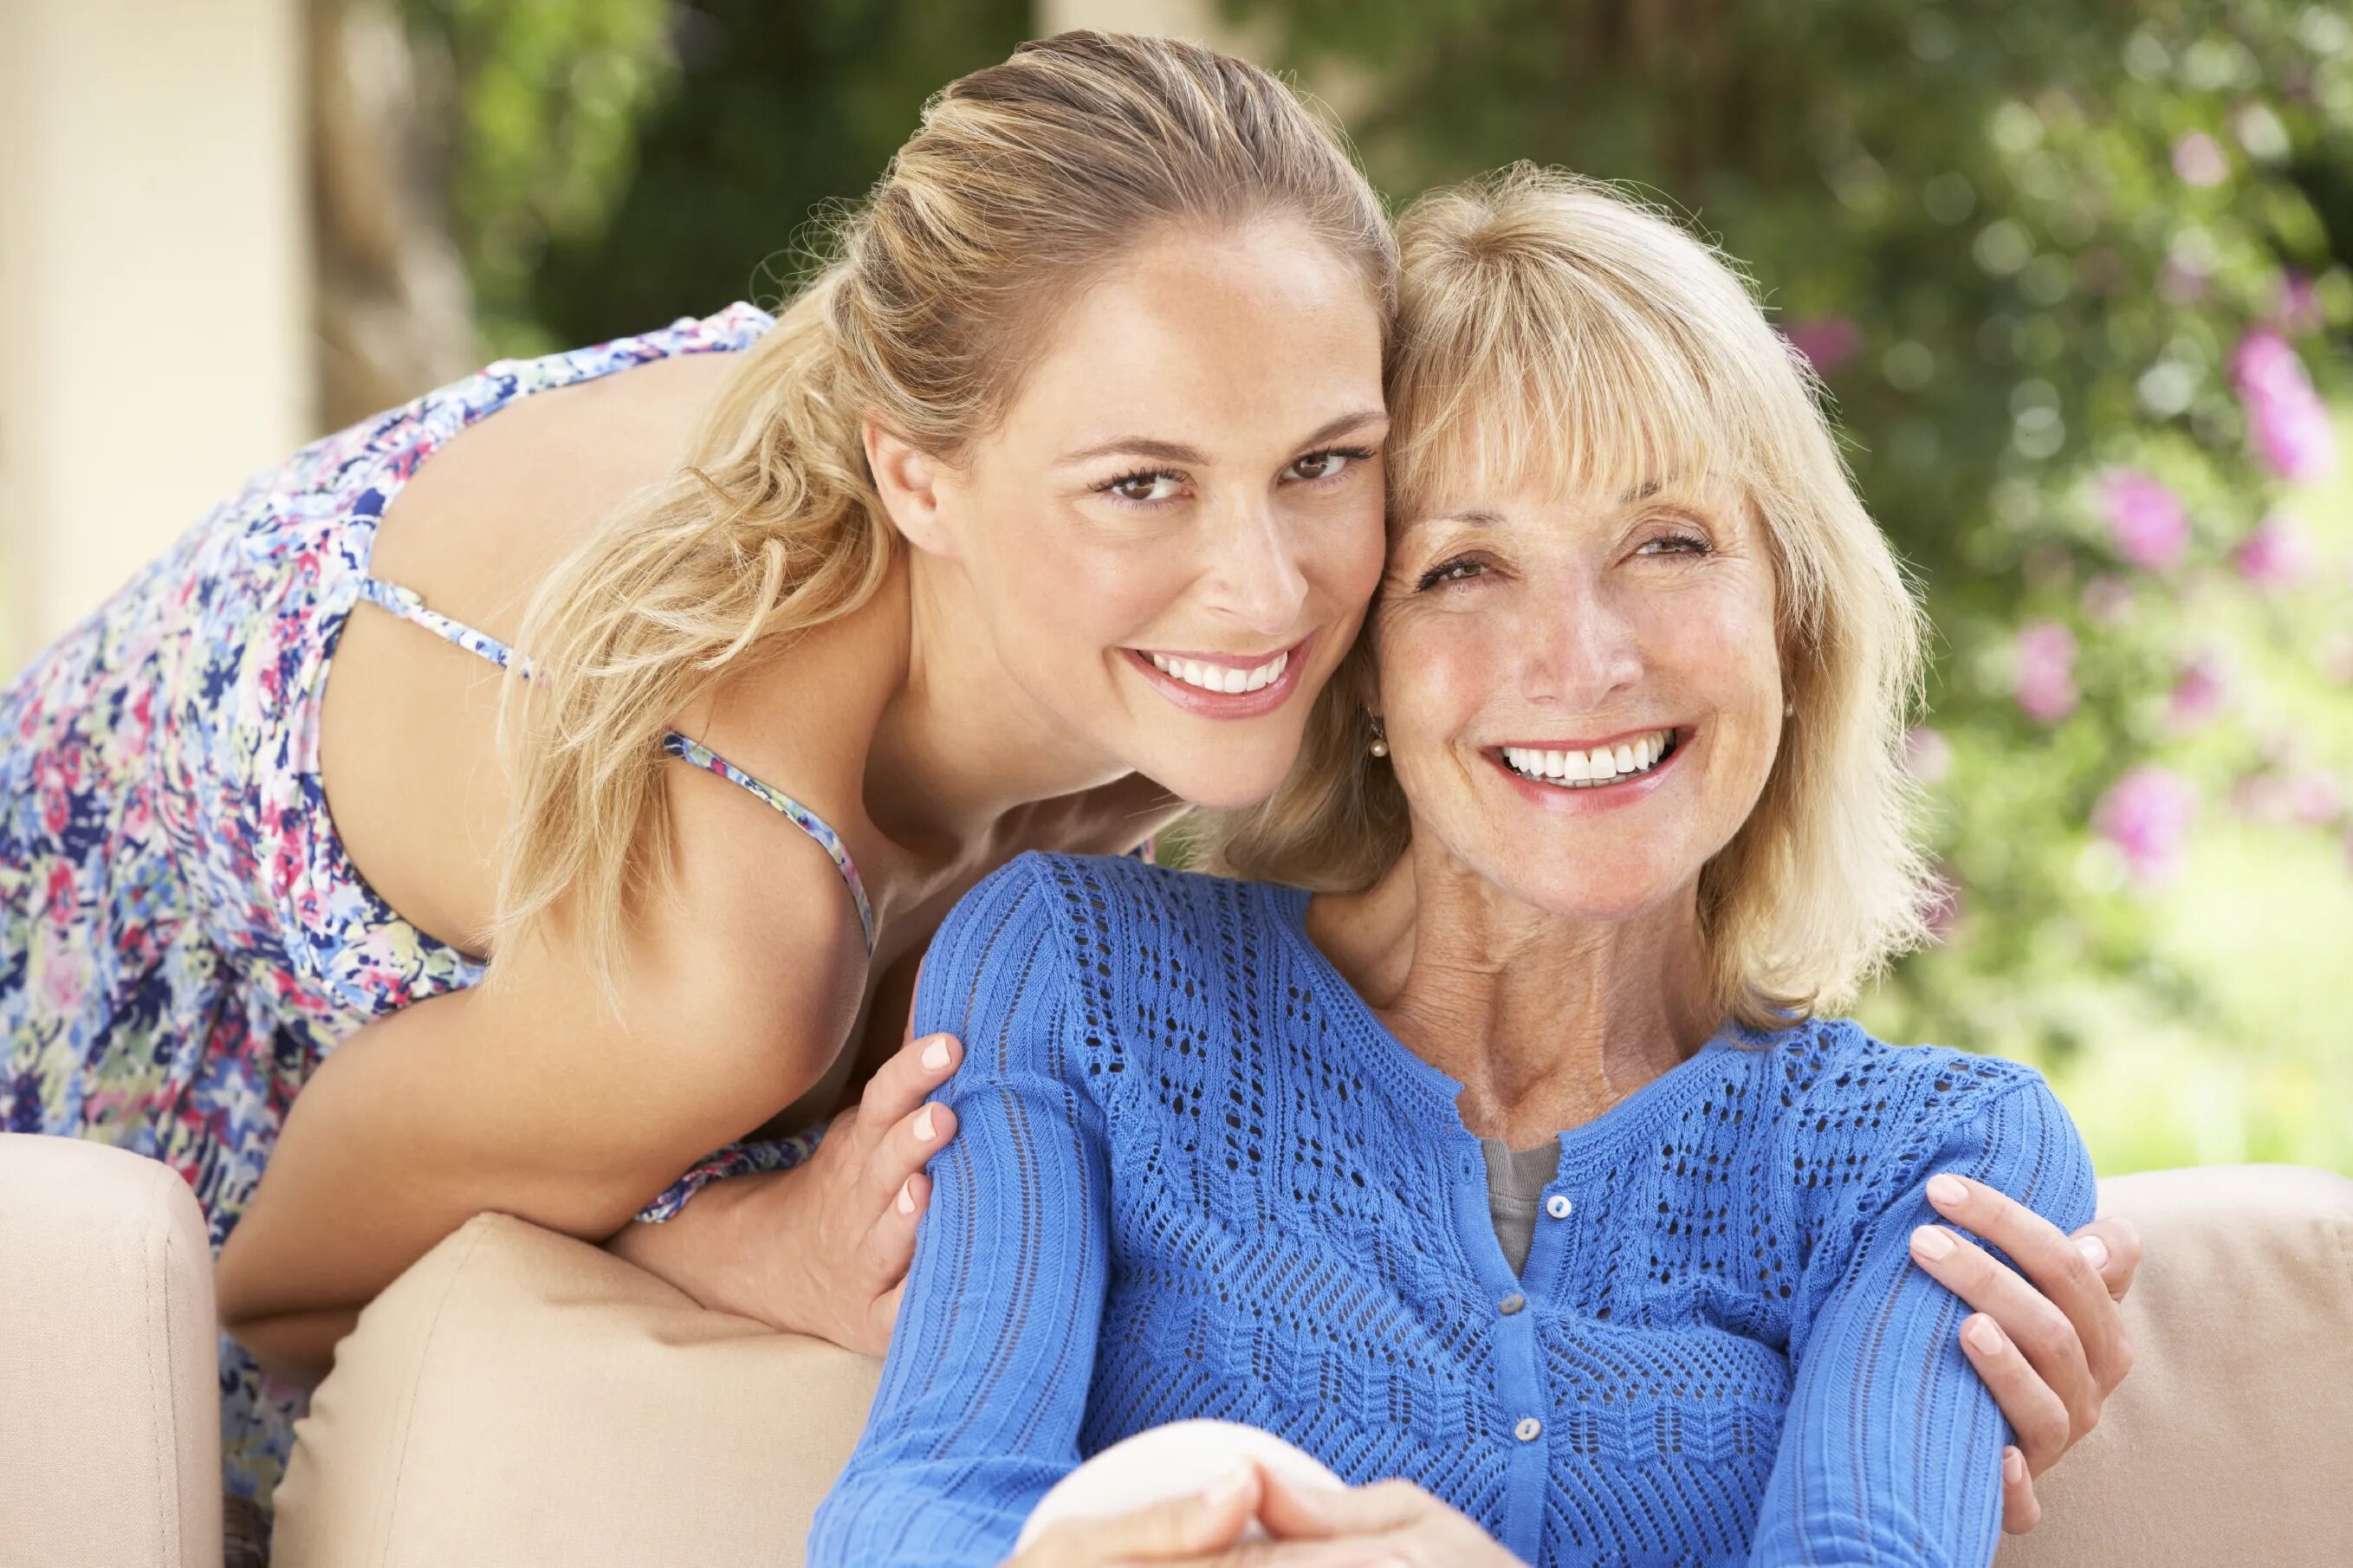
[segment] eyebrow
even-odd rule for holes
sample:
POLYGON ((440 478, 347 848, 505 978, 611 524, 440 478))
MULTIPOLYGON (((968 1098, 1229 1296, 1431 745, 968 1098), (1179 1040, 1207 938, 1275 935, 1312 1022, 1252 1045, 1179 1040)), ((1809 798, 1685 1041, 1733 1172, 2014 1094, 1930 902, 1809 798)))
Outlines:
MULTIPOLYGON (((1407 524, 1400 536, 1409 535, 1416 530, 1430 524, 1451 522, 1474 527, 1504 527, 1508 520, 1502 513, 1485 508, 1472 508, 1435 514, 1415 519, 1407 524)), ((1634 505, 1667 489, 1666 483, 1656 476, 1640 482, 1620 498, 1618 504, 1620 508, 1634 505)))
MULTIPOLYGON (((1145 437, 1124 437, 1066 455, 1058 460, 1058 467, 1073 465, 1113 455, 1135 456, 1166 462, 1201 465, 1209 461, 1204 453, 1192 447, 1145 437)), ((1367 409, 1344 414, 1316 429, 1297 444, 1298 448, 1310 450, 1362 426, 1387 417, 1383 410, 1367 409)))

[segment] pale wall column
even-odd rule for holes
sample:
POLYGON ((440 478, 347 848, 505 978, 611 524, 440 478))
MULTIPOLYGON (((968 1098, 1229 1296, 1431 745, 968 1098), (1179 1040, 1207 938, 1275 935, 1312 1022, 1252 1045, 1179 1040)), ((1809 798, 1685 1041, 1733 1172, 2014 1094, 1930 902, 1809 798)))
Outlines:
POLYGON ((0 0, 0 678, 99 603, 254 469, 284 458, 314 432, 300 0, 0 0))

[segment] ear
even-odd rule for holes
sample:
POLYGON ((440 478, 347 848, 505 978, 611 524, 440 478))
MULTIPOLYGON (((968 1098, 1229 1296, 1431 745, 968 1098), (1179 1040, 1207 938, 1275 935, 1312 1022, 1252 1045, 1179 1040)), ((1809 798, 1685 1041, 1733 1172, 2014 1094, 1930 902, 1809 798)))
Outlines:
POLYGON ((861 437, 868 466, 883 508, 897 531, 913 547, 936 555, 952 558, 958 553, 955 538, 944 522, 941 489, 945 466, 871 416, 861 421, 861 437))

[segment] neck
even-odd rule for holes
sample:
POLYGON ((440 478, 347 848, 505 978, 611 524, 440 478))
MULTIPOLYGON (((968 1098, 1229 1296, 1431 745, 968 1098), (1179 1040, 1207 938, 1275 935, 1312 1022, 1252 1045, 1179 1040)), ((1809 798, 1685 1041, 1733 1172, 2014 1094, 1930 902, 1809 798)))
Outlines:
POLYGON ((984 837, 1023 806, 1111 784, 1131 772, 1018 687, 1005 668, 964 575, 955 565, 909 548, 894 571, 906 574, 907 659, 903 679, 884 703, 868 753, 865 773, 868 811, 879 828, 902 843, 965 845, 984 837))
POLYGON ((1319 896, 1310 906, 1309 933, 1408 1048, 1464 1086, 1459 1107, 1468 1130, 1523 1148, 1585 1122, 1701 1048, 1722 1021, 1710 1005, 1697 918, 1695 880, 1651 909, 1621 920, 1579 921, 1524 904, 1419 838, 1390 870, 1363 893, 1319 896))

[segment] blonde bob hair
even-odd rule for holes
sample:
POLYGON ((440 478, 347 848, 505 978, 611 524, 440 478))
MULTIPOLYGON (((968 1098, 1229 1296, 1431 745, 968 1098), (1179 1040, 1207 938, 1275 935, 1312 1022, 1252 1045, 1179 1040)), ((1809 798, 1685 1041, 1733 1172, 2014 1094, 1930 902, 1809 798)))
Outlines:
POLYGON ((1008 60, 965 76, 937 93, 870 195, 834 226, 829 258, 749 351, 693 437, 687 464, 608 517, 534 595, 517 640, 533 660, 526 711, 513 723, 517 684, 507 683, 500 731, 512 744, 514 803, 501 846, 493 952, 564 910, 594 973, 608 981, 631 900, 669 882, 664 730, 727 674, 867 604, 886 577, 895 547, 863 456, 862 424, 869 416, 933 456, 955 460, 1000 417, 1051 325, 1053 311, 1108 264, 1171 227, 1219 230, 1273 216, 1299 223, 1356 265, 1385 322, 1393 308, 1396 252, 1387 211, 1329 121, 1266 70, 1181 41, 1080 31, 1023 45, 1008 60))
MULTIPOLYGON (((1905 736, 1922 683, 1927 623, 1897 558, 1860 500, 1819 401, 1823 395, 1806 361, 1769 324, 1736 264, 1666 215, 1594 179, 1521 164, 1417 201, 1398 221, 1401 279, 1388 374, 1392 519, 1531 486, 1556 494, 1625 494, 1643 481, 1709 478, 1736 484, 1760 519, 1777 583, 1782 677, 1795 712, 1755 810, 1700 875, 1697 907, 1717 1004, 1758 1028, 1849 1005, 1866 978, 1924 935, 1925 859, 1915 837, 1916 791, 1904 762, 1905 736)), ((1313 711, 1299 762, 1269 802, 1207 825, 1211 863, 1232 873, 1337 891, 1368 887, 1405 852, 1410 835, 1408 805, 1388 765, 1368 755, 1376 607, 1366 632, 1313 711)))

